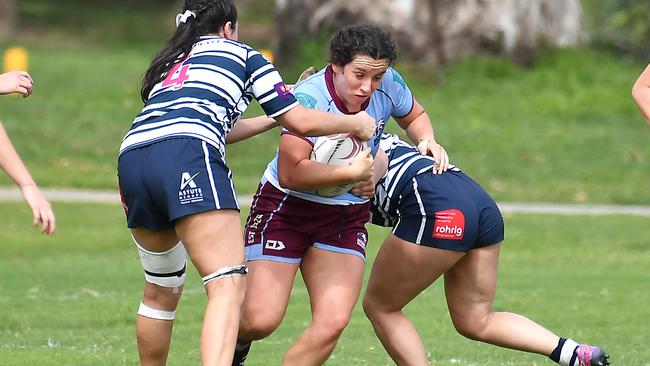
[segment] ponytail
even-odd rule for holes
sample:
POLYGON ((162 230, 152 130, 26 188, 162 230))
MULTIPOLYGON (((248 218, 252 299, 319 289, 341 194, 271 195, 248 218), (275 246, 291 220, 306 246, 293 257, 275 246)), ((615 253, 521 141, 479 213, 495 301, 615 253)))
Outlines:
POLYGON ((217 33, 228 21, 235 25, 237 21, 237 11, 231 0, 185 0, 181 16, 177 18, 177 28, 172 37, 153 59, 142 80, 141 96, 143 103, 147 101, 153 87, 163 79, 172 67, 191 51, 192 47, 199 37, 206 34, 217 33))

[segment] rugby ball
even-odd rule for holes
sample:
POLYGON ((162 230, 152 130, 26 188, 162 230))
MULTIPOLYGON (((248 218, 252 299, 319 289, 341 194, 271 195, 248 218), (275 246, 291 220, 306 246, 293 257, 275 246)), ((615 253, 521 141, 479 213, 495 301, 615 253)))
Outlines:
MULTIPOLYGON (((345 165, 351 165, 352 160, 362 151, 367 147, 367 143, 353 135, 347 134, 337 134, 335 135, 323 136, 317 137, 314 143, 311 154, 310 159, 325 164, 336 165, 340 166, 345 165)), ((315 190, 318 195, 326 197, 333 197, 348 192, 355 183, 350 183, 340 184, 336 186, 315 190)))

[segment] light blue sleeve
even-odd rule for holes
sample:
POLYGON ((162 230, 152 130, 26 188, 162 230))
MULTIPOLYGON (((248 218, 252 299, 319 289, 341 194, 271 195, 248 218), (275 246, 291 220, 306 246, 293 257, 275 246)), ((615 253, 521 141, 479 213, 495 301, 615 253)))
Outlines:
MULTIPOLYGON (((297 84, 294 91, 294 95, 298 102, 306 108, 311 109, 315 109, 323 111, 328 111, 329 105, 326 95, 323 91, 324 85, 320 85, 318 78, 313 78, 310 80, 297 84)), ((313 142, 317 139, 314 137, 306 137, 313 142)))
POLYGON ((398 118, 404 117, 412 111, 414 103, 414 99, 412 93, 399 73, 394 69, 391 66, 387 71, 383 81, 386 85, 384 87, 393 102, 393 108, 391 115, 398 118))

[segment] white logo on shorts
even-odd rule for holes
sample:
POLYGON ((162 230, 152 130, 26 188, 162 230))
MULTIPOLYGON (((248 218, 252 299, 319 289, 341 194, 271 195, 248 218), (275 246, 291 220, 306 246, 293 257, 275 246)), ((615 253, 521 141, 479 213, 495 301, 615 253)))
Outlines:
POLYGON ((283 242, 281 241, 271 240, 267 240, 266 245, 265 243, 265 248, 275 250, 281 250, 285 248, 285 246, 283 242))
POLYGON ((367 243, 367 237, 365 233, 361 232, 359 232, 357 238, 357 245, 364 249, 365 250, 367 243))
POLYGON ((181 204, 186 204, 199 202, 203 201, 202 191, 200 187, 198 187, 194 181, 194 179, 200 172, 195 173, 194 175, 191 175, 187 172, 183 172, 181 175, 181 179, 180 188, 178 194, 179 199, 181 204))
POLYGON ((182 191, 189 185, 190 188, 197 188, 197 186, 194 182, 193 179, 201 172, 198 172, 195 174, 191 176, 188 172, 183 172, 181 177, 181 181, 180 190, 182 191))

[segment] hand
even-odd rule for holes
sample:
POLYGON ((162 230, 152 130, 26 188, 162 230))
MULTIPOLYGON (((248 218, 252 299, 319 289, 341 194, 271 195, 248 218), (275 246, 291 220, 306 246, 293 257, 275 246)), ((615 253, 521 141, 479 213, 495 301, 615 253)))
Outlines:
POLYGON ((32 210, 33 214, 33 225, 35 226, 41 225, 41 231, 43 234, 50 235, 54 234, 56 227, 55 217, 50 204, 36 185, 32 183, 21 186, 21 192, 23 197, 32 210))
POLYGON ((23 71, 11 71, 6 73, 0 74, 0 94, 19 93, 26 97, 30 96, 32 92, 33 81, 31 77, 27 72, 23 71))
POLYGON ((375 190, 375 185, 372 178, 368 180, 356 183, 350 190, 351 193, 360 197, 364 199, 369 199, 373 197, 375 190))
POLYGON ((374 118, 369 115, 364 111, 360 111, 354 115, 358 122, 357 129, 353 134, 365 141, 369 141, 375 133, 376 129, 376 122, 374 118))
POLYGON ((373 157, 369 148, 366 148, 355 157, 352 161, 350 167, 353 173, 353 181, 366 181, 372 179, 373 167, 373 157))
POLYGON ((447 153, 444 148, 440 145, 432 141, 428 140, 422 140, 417 146, 418 151, 423 155, 429 155, 433 157, 435 161, 433 170, 433 174, 441 174, 446 171, 447 171, 449 163, 449 158, 447 153))

